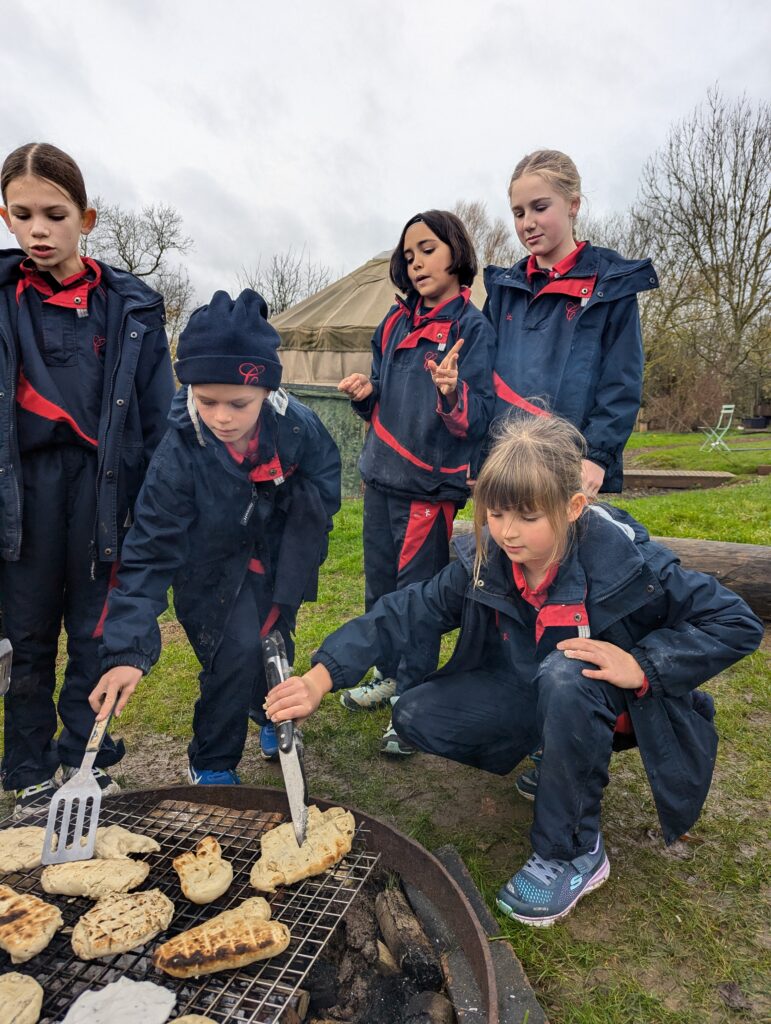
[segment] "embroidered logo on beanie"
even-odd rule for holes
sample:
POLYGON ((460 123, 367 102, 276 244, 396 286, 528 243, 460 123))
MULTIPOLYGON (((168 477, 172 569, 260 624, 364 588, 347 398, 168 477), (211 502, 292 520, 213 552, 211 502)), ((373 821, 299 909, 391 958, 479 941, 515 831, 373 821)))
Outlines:
POLYGON ((263 297, 251 289, 245 289, 234 301, 226 291, 216 291, 209 303, 195 310, 180 336, 174 369, 182 384, 216 384, 258 385, 273 390, 280 387, 282 368, 278 353, 281 338, 267 320, 267 306, 263 297))

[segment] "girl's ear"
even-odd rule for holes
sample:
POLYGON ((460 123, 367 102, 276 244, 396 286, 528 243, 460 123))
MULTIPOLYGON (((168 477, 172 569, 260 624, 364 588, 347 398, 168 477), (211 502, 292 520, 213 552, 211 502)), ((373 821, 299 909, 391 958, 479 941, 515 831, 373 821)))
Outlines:
POLYGON ((583 492, 577 492, 569 499, 568 506, 568 522, 572 523, 576 521, 579 517, 588 503, 586 496, 583 492))
POLYGON ((569 213, 571 218, 574 219, 576 218, 580 209, 581 201, 580 196, 576 196, 570 201, 569 208, 569 213))
POLYGON ((13 234, 10 217, 7 208, 3 207, 0 207, 0 216, 6 225, 9 231, 13 234))
POLYGON ((81 217, 81 234, 88 235, 92 231, 96 224, 97 216, 97 212, 95 208, 88 207, 83 213, 81 217))

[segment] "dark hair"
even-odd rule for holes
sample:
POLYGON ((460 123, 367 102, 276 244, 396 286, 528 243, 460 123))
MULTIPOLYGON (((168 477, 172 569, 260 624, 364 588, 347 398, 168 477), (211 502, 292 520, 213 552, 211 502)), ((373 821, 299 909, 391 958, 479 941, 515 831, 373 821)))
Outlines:
POLYGON ((47 180, 65 191, 82 213, 88 208, 88 200, 83 176, 75 161, 67 154, 53 145, 45 143, 29 143, 14 150, 4 161, 0 175, 0 189, 5 204, 7 188, 14 179, 28 175, 33 175, 47 180))
POLYGON ((392 254, 390 265, 390 278, 394 285, 401 291, 407 294, 414 292, 407 270, 407 264, 404 254, 404 242, 407 231, 413 224, 422 222, 443 242, 451 249, 452 261, 448 271, 458 277, 461 286, 471 286, 477 273, 478 264, 473 244, 463 223, 456 215, 448 211, 431 210, 414 215, 405 225, 397 245, 392 254))

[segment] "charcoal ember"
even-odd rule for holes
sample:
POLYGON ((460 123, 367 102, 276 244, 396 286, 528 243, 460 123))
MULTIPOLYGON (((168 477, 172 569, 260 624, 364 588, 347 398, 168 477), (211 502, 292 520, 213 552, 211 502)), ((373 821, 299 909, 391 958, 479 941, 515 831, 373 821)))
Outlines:
POLYGON ((368 892, 361 892, 357 900, 352 903, 343 921, 346 932, 347 946, 358 951, 368 963, 376 963, 379 958, 377 945, 378 935, 377 922, 375 914, 374 896, 368 892))
POLYGON ((319 959, 313 965, 305 978, 304 985, 310 996, 310 1007, 315 1012, 333 1007, 338 1001, 337 970, 336 965, 326 960, 319 959))

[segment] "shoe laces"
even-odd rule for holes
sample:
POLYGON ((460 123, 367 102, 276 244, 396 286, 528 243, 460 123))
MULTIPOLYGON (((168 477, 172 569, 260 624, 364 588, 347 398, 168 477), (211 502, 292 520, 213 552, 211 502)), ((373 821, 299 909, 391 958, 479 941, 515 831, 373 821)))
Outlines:
POLYGON ((544 885, 548 886, 562 874, 566 871, 567 862, 558 860, 543 860, 538 854, 534 853, 524 866, 522 870, 529 873, 544 885))

